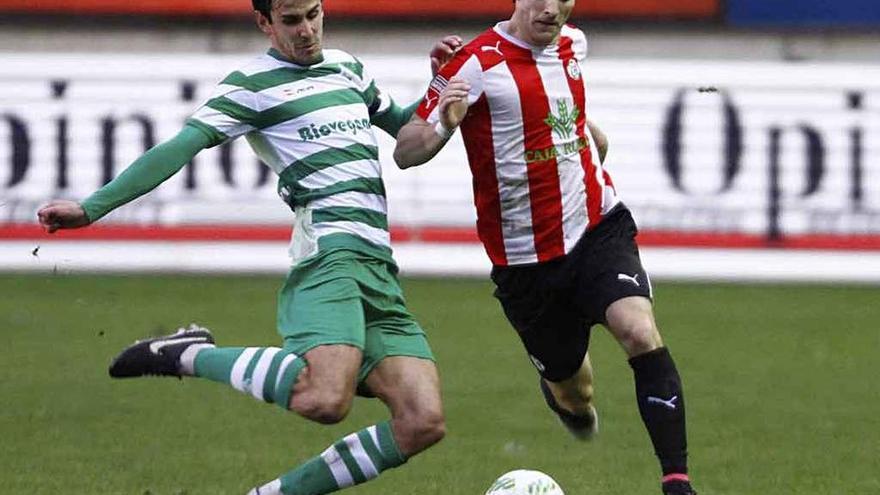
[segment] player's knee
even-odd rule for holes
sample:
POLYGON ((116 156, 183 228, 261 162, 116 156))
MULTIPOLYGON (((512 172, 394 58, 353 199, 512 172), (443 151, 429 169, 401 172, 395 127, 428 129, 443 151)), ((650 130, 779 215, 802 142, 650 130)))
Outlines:
POLYGON ((400 423, 403 435, 407 437, 407 444, 410 446, 408 455, 412 455, 425 449, 439 442, 445 437, 446 429, 445 418, 441 411, 435 411, 423 411, 416 415, 403 419, 400 423))
POLYGON ((349 414, 351 403, 339 400, 327 400, 320 402, 315 402, 305 415, 316 422, 324 424, 335 424, 341 422, 349 414))
POLYGON ((628 320, 617 328, 614 333, 620 345, 624 348, 628 355, 633 356, 649 352, 662 346, 662 342, 660 336, 653 318, 650 314, 638 314, 628 320))
POLYGON ((445 419, 441 413, 433 413, 429 415, 424 415, 417 424, 415 434, 416 442, 420 445, 422 449, 427 448, 439 442, 445 437, 446 431, 445 419))
POLYGON ((324 424, 333 424, 341 422, 348 414, 351 408, 353 398, 351 394, 343 390, 315 390, 305 392, 293 397, 290 403, 290 409, 311 420, 324 424))
POLYGON ((420 429, 420 436, 426 447, 436 444, 444 438, 446 434, 446 428, 445 419, 442 413, 438 411, 426 416, 422 421, 422 426, 420 429))

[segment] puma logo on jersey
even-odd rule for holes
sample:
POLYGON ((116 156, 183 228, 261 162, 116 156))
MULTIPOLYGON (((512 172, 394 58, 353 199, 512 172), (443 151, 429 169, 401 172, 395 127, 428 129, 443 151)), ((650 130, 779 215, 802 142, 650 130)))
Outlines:
POLYGON ((430 108, 434 102, 438 100, 440 95, 448 84, 448 80, 438 73, 431 82, 428 89, 425 99, 426 106, 430 108))
POLYGON ((631 283, 638 287, 640 287, 640 282, 639 284, 638 278, 639 274, 638 273, 633 276, 629 276, 629 275, 623 273, 619 273, 618 276, 618 280, 621 281, 626 281, 631 283))
POLYGON ((678 398, 677 396, 673 396, 667 400, 660 398, 652 396, 647 396, 647 403, 653 403, 661 405, 671 410, 674 410, 678 407, 675 403, 678 398))
POLYGON ((503 57, 504 55, 502 51, 500 49, 500 45, 501 41, 498 41, 494 46, 490 45, 487 45, 481 46, 481 51, 486 52, 493 51, 497 53, 501 56, 503 57))

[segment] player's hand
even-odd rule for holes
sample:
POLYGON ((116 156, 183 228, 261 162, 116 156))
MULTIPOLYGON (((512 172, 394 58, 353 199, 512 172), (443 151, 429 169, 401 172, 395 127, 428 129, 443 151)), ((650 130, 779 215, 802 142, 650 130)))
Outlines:
POLYGON ((72 201, 62 200, 54 200, 38 210, 38 219, 40 224, 46 229, 48 233, 53 233, 60 229, 73 229, 86 226, 90 223, 88 217, 80 204, 72 201))
POLYGON ((446 128, 451 130, 457 128, 467 114, 468 104, 467 97, 470 89, 470 85, 467 81, 460 77, 456 76, 451 79, 440 95, 438 104, 440 119, 443 124, 446 128))
POLYGON ((450 35, 445 37, 435 44, 430 53, 431 66, 432 76, 435 76, 443 65, 450 60, 455 53, 461 47, 463 43, 462 39, 456 35, 450 35))

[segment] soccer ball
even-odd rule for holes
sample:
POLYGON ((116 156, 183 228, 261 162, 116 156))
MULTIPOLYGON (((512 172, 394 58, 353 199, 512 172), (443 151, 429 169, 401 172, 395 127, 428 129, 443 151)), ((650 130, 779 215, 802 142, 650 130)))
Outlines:
POLYGON ((484 495, 565 495, 560 486, 548 475, 539 471, 522 469, 508 472, 500 476, 491 486, 484 495))

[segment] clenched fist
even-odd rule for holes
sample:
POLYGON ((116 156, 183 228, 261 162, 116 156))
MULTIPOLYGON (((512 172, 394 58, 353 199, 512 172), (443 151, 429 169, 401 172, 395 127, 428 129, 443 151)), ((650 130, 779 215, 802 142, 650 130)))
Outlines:
POLYGON ((48 233, 53 233, 60 229, 73 229, 87 226, 90 222, 85 212, 79 203, 65 200, 53 200, 38 211, 38 219, 40 224, 46 229, 48 233))

